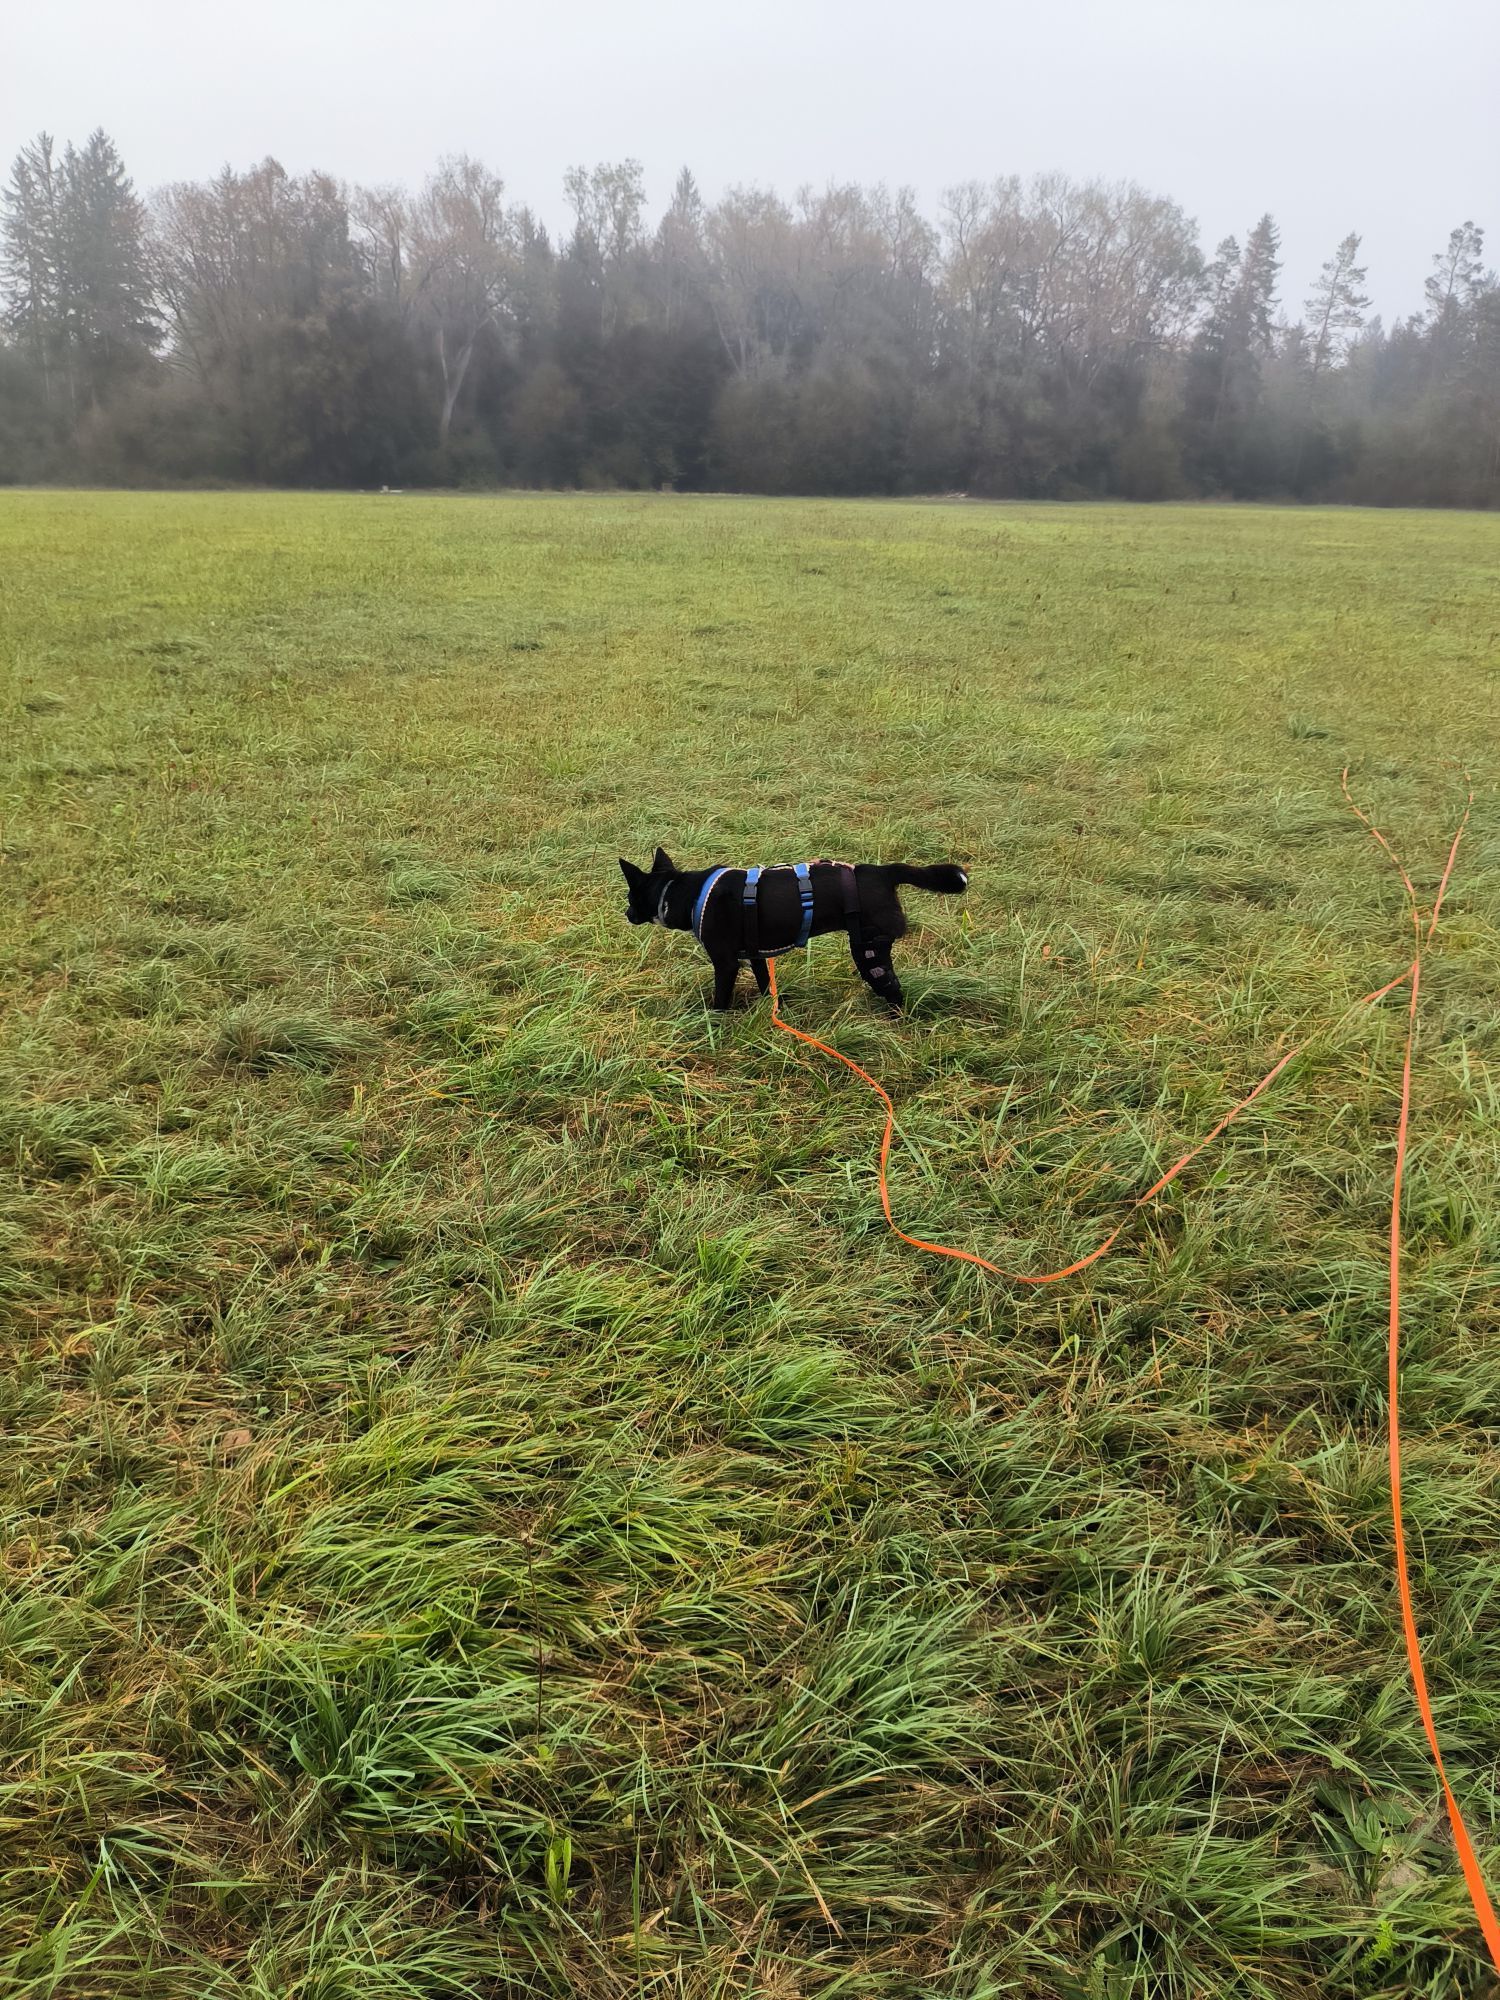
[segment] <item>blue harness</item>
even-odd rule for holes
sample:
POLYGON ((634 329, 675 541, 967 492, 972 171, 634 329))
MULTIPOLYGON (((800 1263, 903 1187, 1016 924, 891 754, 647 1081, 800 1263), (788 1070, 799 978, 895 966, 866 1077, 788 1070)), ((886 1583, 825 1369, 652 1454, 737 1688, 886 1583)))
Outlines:
MULTIPOLYGON (((814 917, 814 901, 810 873, 812 863, 800 862, 793 865, 800 897, 800 920, 799 933, 793 942, 774 948, 762 948, 757 941, 753 947, 754 955, 769 957, 805 946, 810 939, 814 917)), ((746 869, 743 896, 743 904, 749 937, 756 938, 757 929, 759 882, 764 870, 759 866, 746 869)), ((695 936, 702 943, 701 923, 710 894, 721 877, 729 871, 723 866, 711 871, 699 892, 692 912, 692 928, 695 936)))
POLYGON ((721 866, 712 869, 704 881, 693 906, 691 925, 694 937, 702 943, 701 924, 703 915, 712 891, 721 877, 729 871, 726 867, 721 866))

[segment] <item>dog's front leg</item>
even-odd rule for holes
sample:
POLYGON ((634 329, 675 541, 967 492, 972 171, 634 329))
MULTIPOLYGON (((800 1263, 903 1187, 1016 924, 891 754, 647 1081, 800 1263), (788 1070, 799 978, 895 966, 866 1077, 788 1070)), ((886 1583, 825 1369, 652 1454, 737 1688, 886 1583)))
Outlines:
POLYGON ((765 995, 769 990, 769 974, 766 960, 762 955, 751 956, 750 965, 760 994, 765 995))
POLYGON ((712 1005, 715 1010, 724 1011, 731 1007, 738 971, 739 962, 737 956, 723 957, 715 956, 712 960, 714 975, 714 983, 712 1005))

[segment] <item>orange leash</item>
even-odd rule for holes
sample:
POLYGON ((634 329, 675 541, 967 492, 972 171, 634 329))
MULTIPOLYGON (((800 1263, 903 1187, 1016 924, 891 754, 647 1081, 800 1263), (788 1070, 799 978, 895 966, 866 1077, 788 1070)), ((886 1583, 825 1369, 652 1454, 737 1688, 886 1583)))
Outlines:
MULTIPOLYGON (((1460 1808, 1447 1777, 1431 1705, 1412 1600, 1404 1526, 1399 1403, 1401 1202, 1410 1123, 1411 1075, 1424 945, 1433 937, 1472 805, 1472 788, 1451 846, 1424 934, 1414 882, 1386 838, 1349 794, 1346 769, 1340 780, 1346 801, 1397 869, 1404 887, 1414 927, 1414 956, 1408 968, 1347 1011, 1371 1005, 1404 984, 1410 987, 1391 1205, 1388 1364, 1388 1443, 1396 1578, 1407 1657, 1417 1706, 1438 1776, 1468 1892, 1492 1962, 1500 1974, 1500 1924, 1460 1808)), ((967 1263, 1012 1282, 1034 1287, 1059 1282, 1088 1268, 1113 1249, 1135 1212, 1163 1191, 1275 1080, 1308 1043, 1290 1048, 1208 1133, 1133 1201, 1121 1222, 1088 1254, 1056 1270, 1036 1275, 1011 1271, 974 1252, 934 1243, 904 1231, 894 1219, 888 1183, 889 1158, 895 1130, 895 1106, 888 1092, 868 1071, 833 1047, 783 1020, 774 957, 767 960, 773 1023, 780 1031, 836 1060, 864 1082, 880 1100, 886 1113, 879 1154, 878 1188, 887 1225, 900 1240, 924 1252, 967 1263)))
POLYGON ((1405 1644, 1416 1703, 1442 1790, 1454 1842, 1472 1904, 1494 1967, 1500 1973, 1500 1924, 1459 1805, 1448 1778, 1433 1715, 1411 1593, 1402 1504, 1402 1461, 1399 1407, 1401 1206, 1410 1118, 1412 1068, 1424 944, 1432 939, 1472 803, 1472 789, 1452 844, 1424 935, 1416 892, 1408 874, 1383 834, 1349 797, 1346 770, 1343 789, 1351 807, 1386 852, 1403 880, 1414 929, 1414 956, 1410 970, 1410 987, 1392 1192, 1389 1263, 1388 1382, 1388 1450, 1396 1572, 1405 1644))
MULTIPOLYGON (((1047 1285, 1075 1275, 1098 1261, 1113 1247, 1128 1226, 1132 1214, 1169 1186, 1247 1107, 1256 1100, 1307 1045, 1303 1043, 1290 1048, 1214 1128, 1131 1203, 1124 1219, 1088 1254, 1056 1270, 1034 1275, 1011 1270, 966 1249, 937 1244, 905 1232, 894 1220, 888 1184, 888 1162, 895 1129, 895 1107, 888 1093, 872 1075, 838 1050, 786 1022, 781 1015, 774 959, 768 959, 773 1022, 781 1031, 837 1060, 865 1082, 885 1106, 885 1125, 880 1148, 878 1186, 885 1217, 892 1232, 909 1245, 938 1256, 969 1263, 1007 1281, 1030 1286, 1047 1285)), ((1412 978, 1410 967, 1380 988, 1356 1001, 1348 1012, 1372 1004, 1412 978)))

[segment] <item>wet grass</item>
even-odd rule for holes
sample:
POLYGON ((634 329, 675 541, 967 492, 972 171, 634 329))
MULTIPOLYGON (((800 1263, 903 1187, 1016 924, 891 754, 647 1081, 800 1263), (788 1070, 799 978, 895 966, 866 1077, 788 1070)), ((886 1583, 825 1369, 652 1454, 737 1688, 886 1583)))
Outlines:
POLYGON ((907 1224, 1018 1264, 1064 1261, 1299 1035, 1399 969, 1407 949, 1398 889, 1337 797, 1344 761, 1430 890, 1457 799, 1448 757, 1476 771, 1476 814, 1427 984, 1409 1200, 1409 1526, 1440 1727, 1482 1851, 1500 1857, 1500 1449, 1500 964, 1499 521, 1469 516, 807 504, 570 497, 482 500, 0 495, 3 775, 0 1078, 0 1506, 0 1989, 19 2000, 453 2000, 453 1996, 1121 2000, 1478 1995, 1486 1983, 1399 1646, 1383 1453, 1384 1232, 1400 1049, 1399 1001, 1325 1035, 1084 1281, 1029 1295, 904 1250, 879 1225, 868 1095, 773 1035, 762 1009, 711 1020, 692 949, 625 929, 615 856, 962 858, 974 881, 962 907, 914 897, 904 1022, 874 1015, 832 940, 784 972, 787 1012, 885 1078, 902 1109, 895 1198, 907 1224))

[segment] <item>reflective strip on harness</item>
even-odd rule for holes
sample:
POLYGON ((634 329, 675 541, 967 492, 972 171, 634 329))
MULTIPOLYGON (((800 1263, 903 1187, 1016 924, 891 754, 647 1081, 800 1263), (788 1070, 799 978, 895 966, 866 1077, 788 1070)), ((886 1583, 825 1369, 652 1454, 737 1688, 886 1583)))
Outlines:
POLYGON ((711 892, 721 877, 728 872, 727 867, 722 866, 712 869, 703 884, 695 901, 692 913, 691 924, 694 936, 702 943, 701 927, 702 919, 711 892))

